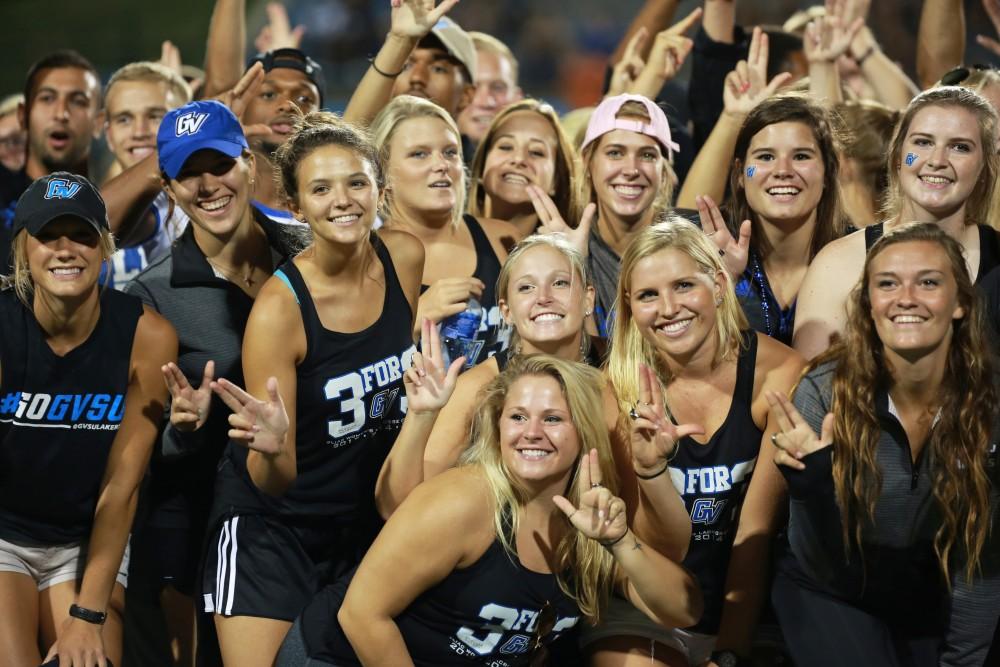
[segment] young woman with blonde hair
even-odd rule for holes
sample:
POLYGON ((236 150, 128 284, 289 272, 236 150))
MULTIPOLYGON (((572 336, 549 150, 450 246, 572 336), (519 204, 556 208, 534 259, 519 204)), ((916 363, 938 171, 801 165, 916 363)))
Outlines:
POLYGON ((789 390, 802 367, 801 359, 793 351, 768 336, 750 330, 715 245, 699 228, 674 215, 637 233, 623 255, 616 316, 606 372, 617 399, 619 433, 627 432, 631 421, 656 420, 680 423, 663 460, 623 477, 623 497, 629 498, 628 486, 644 494, 677 492, 683 500, 692 534, 682 562, 698 578, 705 600, 705 613, 694 627, 671 630, 646 623, 623 600, 613 604, 607 622, 583 634, 596 666, 641 664, 698 665, 711 658, 721 660, 721 653, 747 654, 759 607, 764 599, 769 541, 778 524, 783 491, 782 479, 770 461, 773 447, 769 438, 778 426, 769 418, 765 390, 789 390))
POLYGON ((478 334, 467 355, 467 366, 474 366, 505 347, 505 342, 499 335, 500 315, 495 292, 496 279, 508 249, 519 236, 509 223, 464 214, 466 197, 466 176, 459 133, 454 121, 442 108, 427 100, 408 95, 402 95, 393 99, 374 120, 370 128, 386 180, 386 187, 380 205, 380 212, 388 229, 405 231, 417 237, 423 245, 426 256, 416 323, 426 318, 436 323, 465 310, 471 297, 480 303, 483 313, 478 334))
MULTIPOLYGON (((418 487, 391 517, 356 572, 310 606, 290 635, 277 665, 417 664, 442 666, 497 661, 501 664, 541 661, 543 647, 585 619, 600 620, 613 589, 619 591, 659 624, 691 624, 700 614, 700 596, 692 578, 676 564, 655 551, 629 529, 625 502, 619 497, 617 478, 603 416, 600 373, 589 366, 544 355, 520 356, 487 386, 475 419, 472 444, 461 465, 418 487)), ((411 368, 406 384, 412 410, 438 405, 429 377, 411 368)))
POLYGON ((969 273, 977 283, 1000 262, 1000 239, 995 227, 1000 224, 1000 158, 996 149, 1000 133, 998 114, 986 99, 972 90, 953 86, 930 89, 916 96, 903 112, 895 130, 888 155, 889 179, 882 221, 828 244, 815 257, 800 288, 793 341, 796 349, 809 359, 823 352, 844 329, 848 296, 864 265, 866 253, 881 235, 910 222, 935 222, 963 246, 969 273))

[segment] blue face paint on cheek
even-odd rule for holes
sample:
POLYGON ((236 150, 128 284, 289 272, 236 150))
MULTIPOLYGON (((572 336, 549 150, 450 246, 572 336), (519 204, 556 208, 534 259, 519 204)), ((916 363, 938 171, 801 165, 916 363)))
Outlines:
POLYGON ((746 168, 746 176, 749 178, 753 178, 754 175, 756 171, 756 166, 750 166, 746 168))
POLYGON ((907 153, 905 158, 905 162, 906 166, 912 166, 914 162, 918 159, 917 155, 913 153, 907 153))

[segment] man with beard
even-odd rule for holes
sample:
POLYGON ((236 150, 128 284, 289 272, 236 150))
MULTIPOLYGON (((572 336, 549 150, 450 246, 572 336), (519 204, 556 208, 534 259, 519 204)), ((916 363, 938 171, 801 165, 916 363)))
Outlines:
POLYGON ((96 69, 86 58, 74 51, 65 50, 55 52, 34 63, 28 71, 24 93, 24 101, 18 110, 18 119, 28 136, 25 165, 21 170, 13 172, 0 165, 0 273, 7 273, 10 265, 10 229, 17 200, 32 181, 55 171, 66 171, 87 176, 91 141, 100 135, 99 111, 101 102, 100 80, 96 69))
POLYGON ((255 190, 253 205, 277 223, 296 223, 278 192, 274 180, 273 154, 289 134, 299 113, 305 114, 322 108, 324 83, 321 66, 296 48, 282 48, 257 55, 248 62, 248 69, 259 61, 263 66, 265 76, 259 91, 249 102, 241 119, 244 126, 263 125, 269 128, 270 134, 248 134, 247 139, 256 160, 255 190))
MULTIPOLYGON (((162 118, 167 112, 190 101, 191 93, 187 83, 175 72, 159 63, 149 62, 135 62, 124 66, 112 75, 105 89, 105 108, 102 115, 108 145, 121 172, 133 166, 156 152, 156 134, 162 118)), ((114 254, 102 273, 101 282, 120 289, 157 257, 165 253, 187 224, 187 216, 179 208, 172 205, 166 193, 160 191, 146 211, 131 224, 115 228, 121 249, 114 254)))

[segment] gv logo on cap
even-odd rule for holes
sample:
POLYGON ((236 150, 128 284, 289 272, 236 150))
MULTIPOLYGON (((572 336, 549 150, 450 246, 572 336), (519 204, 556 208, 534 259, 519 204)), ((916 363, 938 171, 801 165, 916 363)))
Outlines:
POLYGON ((177 137, 196 134, 209 115, 208 113, 204 113, 188 112, 178 117, 176 121, 176 128, 175 133, 177 137))
POLYGON ((52 179, 48 184, 46 192, 44 196, 45 199, 73 199, 82 186, 78 183, 72 183, 64 179, 52 179))

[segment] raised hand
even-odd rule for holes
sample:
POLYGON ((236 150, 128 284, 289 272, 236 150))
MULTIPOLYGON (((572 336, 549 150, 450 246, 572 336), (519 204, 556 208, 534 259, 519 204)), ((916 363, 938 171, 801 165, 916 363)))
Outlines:
POLYGON ((277 454, 283 450, 289 427, 289 419, 279 391, 277 378, 271 377, 266 384, 268 395, 268 401, 261 401, 226 379, 211 383, 211 387, 234 413, 228 417, 231 428, 228 432, 229 437, 256 451, 266 454, 277 454))
MULTIPOLYGON (((250 102, 259 90, 265 78, 265 74, 262 63, 257 62, 247 70, 233 88, 220 94, 216 99, 226 105, 242 123, 242 117, 250 102)), ((244 132, 248 139, 252 136, 269 136, 273 133, 267 124, 256 124, 254 125, 243 125, 244 132)))
POLYGON ((744 220, 740 225, 738 238, 734 239, 727 226, 720 210, 712 198, 706 195, 696 196, 696 204, 699 214, 702 230, 713 242, 719 250, 722 262, 730 276, 735 278, 743 273, 748 262, 750 237, 752 224, 750 220, 744 220))
POLYGON ((770 438, 777 451, 774 458, 775 463, 800 470, 806 467, 800 458, 833 444, 834 415, 828 412, 823 421, 819 438, 785 394, 767 390, 765 395, 770 407, 770 417, 776 420, 779 430, 770 438))
POLYGON ((485 286, 482 281, 474 277, 465 277, 461 278, 444 278, 436 281, 419 297, 417 318, 421 321, 425 318, 437 323, 450 316, 461 312, 465 309, 470 296, 480 297, 485 286))
MULTIPOLYGON (((993 26, 996 33, 1000 36, 1000 0, 982 0, 983 6, 993 26)), ((996 55, 1000 57, 1000 42, 993 38, 982 34, 976 34, 976 40, 980 45, 989 50, 996 55)))
POLYGON ((453 393, 459 375, 466 360, 464 356, 453 360, 447 370, 444 367, 444 358, 438 329, 429 319, 424 318, 422 323, 421 347, 423 352, 415 352, 413 356, 413 364, 404 374, 403 378, 407 401, 407 414, 423 414, 436 412, 443 408, 453 393))
POLYGON ((657 34, 643 70, 630 90, 654 99, 665 82, 675 77, 693 47, 693 40, 685 35, 695 25, 702 15, 702 10, 699 6, 679 22, 657 34))
POLYGON ((276 2, 269 2, 265 7, 269 22, 263 26, 257 36, 254 43, 259 53, 285 48, 299 48, 305 29, 303 25, 298 25, 293 29, 290 24, 288 14, 283 4, 276 2))
POLYGON ((197 389, 193 388, 175 363, 171 362, 161 368, 171 397, 170 414, 171 425, 176 429, 183 432, 192 432, 202 427, 209 414, 211 403, 212 393, 211 384, 214 377, 214 361, 209 360, 205 366, 201 383, 197 389))
POLYGON ((614 543, 624 536, 628 529, 625 503, 622 499, 615 496, 603 485, 597 450, 593 449, 582 456, 579 470, 581 495, 579 508, 564 496, 554 496, 553 500, 557 507, 566 515, 573 526, 587 537, 606 544, 614 543))
POLYGON ((806 27, 803 42, 805 56, 810 63, 831 63, 848 51, 852 41, 865 22, 864 17, 859 16, 851 20, 846 13, 854 10, 849 5, 849 0, 826 0, 826 15, 810 22, 806 27))
POLYGON ((182 61, 179 49, 170 40, 164 40, 161 45, 161 56, 158 63, 170 69, 181 77, 182 73, 182 61))
POLYGON ((777 74, 769 83, 767 79, 767 70, 769 54, 768 36, 758 27, 753 31, 749 48, 748 59, 739 61, 735 69, 726 76, 724 90, 724 112, 732 116, 743 117, 750 113, 754 107, 772 95, 791 78, 791 74, 785 72, 777 74))
POLYGON ((675 425, 667 418, 662 389, 655 372, 644 364, 640 364, 640 389, 639 400, 629 413, 631 424, 630 440, 633 465, 637 474, 643 476, 657 475, 665 470, 665 466, 674 455, 682 437, 704 433, 702 427, 693 424, 675 425))
POLYGON ((580 221, 576 228, 570 227, 562 217, 555 203, 543 189, 533 184, 529 184, 526 188, 540 223, 539 233, 561 233, 585 258, 589 253, 589 238, 591 226, 596 215, 596 204, 590 203, 584 208, 580 221))
POLYGON ((622 57, 613 67, 607 96, 610 97, 629 92, 636 79, 645 67, 645 62, 640 54, 648 34, 648 30, 644 27, 640 27, 632 36, 627 44, 622 57))
POLYGON ((435 0, 391 0, 390 25, 390 33, 402 37, 419 39, 427 35, 431 29, 459 0, 444 0, 435 8, 435 0))

